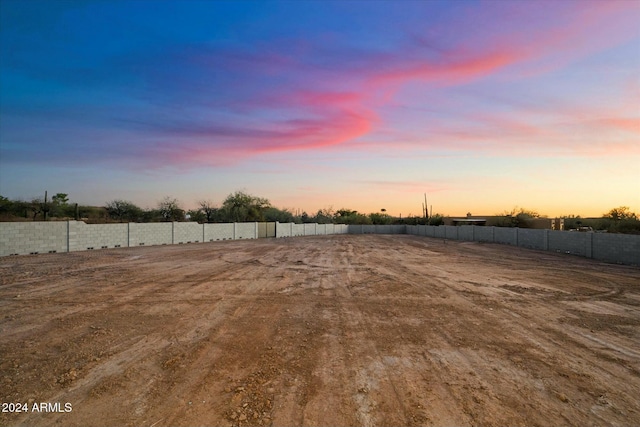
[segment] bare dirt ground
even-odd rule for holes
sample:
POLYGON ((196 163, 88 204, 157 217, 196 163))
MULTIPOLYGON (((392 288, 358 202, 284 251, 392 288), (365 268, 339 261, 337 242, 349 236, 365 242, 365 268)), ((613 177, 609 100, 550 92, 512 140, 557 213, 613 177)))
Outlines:
POLYGON ((531 251, 507 246, 457 242, 411 236, 343 235, 120 249, 0 258, 0 396, 3 403, 27 403, 27 412, 0 413, 0 425, 131 425, 135 426, 206 425, 326 426, 483 425, 640 425, 640 269, 600 263, 567 255, 531 251), (51 412, 34 412, 43 402, 51 412))

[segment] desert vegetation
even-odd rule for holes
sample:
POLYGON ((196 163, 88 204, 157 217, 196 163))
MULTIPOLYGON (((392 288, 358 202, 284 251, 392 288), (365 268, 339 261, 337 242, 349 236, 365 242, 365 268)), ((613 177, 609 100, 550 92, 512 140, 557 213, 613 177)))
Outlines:
MULTIPOLYGON (((122 199, 109 200, 102 206, 89 206, 71 202, 67 193, 56 193, 50 198, 33 198, 29 200, 11 199, 0 195, 0 221, 32 221, 77 219, 89 223, 186 221, 204 223, 217 223, 257 221, 332 224, 371 224, 444 225, 449 217, 438 213, 433 214, 428 217, 418 216, 397 217, 388 214, 383 207, 379 212, 365 213, 346 208, 335 209, 328 207, 311 214, 274 206, 267 198, 252 195, 244 191, 236 191, 231 193, 219 204, 209 199, 197 200, 195 209, 185 210, 180 201, 173 197, 167 196, 158 201, 154 207, 143 208, 130 201, 122 199)), ((637 214, 624 205, 609 210, 600 217, 586 218, 573 214, 563 215, 565 229, 571 229, 620 233, 640 234, 640 220, 637 214)), ((531 228, 533 220, 543 217, 535 210, 516 207, 492 216, 487 225, 506 227, 531 228)))

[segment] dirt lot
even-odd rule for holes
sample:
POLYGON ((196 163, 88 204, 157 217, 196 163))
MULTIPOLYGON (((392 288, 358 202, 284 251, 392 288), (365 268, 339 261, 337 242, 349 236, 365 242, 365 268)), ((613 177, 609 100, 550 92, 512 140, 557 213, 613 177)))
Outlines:
POLYGON ((0 413, 0 425, 129 425, 140 426, 199 425, 347 426, 456 425, 640 425, 640 269, 600 263, 567 255, 531 251, 507 246, 457 242, 411 236, 331 236, 133 248, 0 258, 0 396, 5 410, 28 407, 25 413, 0 413))

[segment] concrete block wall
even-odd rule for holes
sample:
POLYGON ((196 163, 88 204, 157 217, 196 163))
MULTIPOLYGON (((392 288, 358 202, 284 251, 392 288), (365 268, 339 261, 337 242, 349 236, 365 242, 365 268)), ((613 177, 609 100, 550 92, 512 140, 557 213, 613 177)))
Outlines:
POLYGON ((482 226, 480 227, 474 227, 474 240, 481 242, 494 242, 494 227, 486 227, 482 226))
POLYGON ((204 240, 205 242, 221 240, 233 240, 235 227, 233 223, 222 223, 220 224, 203 224, 204 230, 204 240))
POLYGON ((165 222, 163 223, 129 223, 129 246, 156 245, 173 244, 173 223, 169 222, 165 222))
POLYGON ((350 228, 351 226, 343 224, 328 224, 306 223, 302 224, 288 223, 280 223, 278 222, 275 224, 276 228, 276 237, 290 237, 303 236, 320 235, 343 234, 351 233, 350 228))
POLYGON ((69 244, 68 251, 77 251, 124 247, 129 247, 129 224, 125 223, 113 224, 95 224, 89 225, 81 221, 68 221, 68 240, 69 244))
POLYGON ((67 222, 2 222, 0 225, 0 256, 30 254, 35 253, 68 252, 68 226, 67 222))
POLYGON ((406 225, 392 225, 349 225, 349 233, 352 234, 406 234, 406 225))
POLYGON ((397 234, 394 227, 390 225, 374 225, 376 234, 397 234))
POLYGON ((283 237, 292 237, 292 223, 282 223, 276 222, 276 238, 283 237))
POLYGON ((443 225, 444 231, 444 236, 445 238, 458 240, 459 238, 458 234, 459 230, 459 227, 455 226, 449 226, 445 225, 444 227, 443 225))
POLYGON ((361 233, 364 234, 375 234, 377 233, 377 229, 376 225, 362 225, 361 228, 361 233))
POLYGON ((474 241, 475 229, 476 227, 469 225, 464 225, 456 228, 458 228, 458 238, 459 240, 470 241, 474 241))
MULTIPOLYGON (((597 233, 585 233, 539 229, 530 229, 476 226, 445 226, 407 225, 404 233, 420 236, 461 240, 507 244, 531 249, 552 251, 577 255, 604 261, 640 266, 640 235, 597 233)), ((353 224, 350 228, 350 233, 357 234, 362 233, 362 226, 353 224)), ((384 228, 377 228, 377 232, 389 232, 384 228)))
POLYGON ((305 231, 304 224, 298 224, 292 223, 291 226, 291 236, 303 236, 305 235, 305 231))
POLYGON ((517 236, 518 246, 532 249, 543 250, 548 250, 548 239, 547 241, 548 234, 546 229, 517 229, 517 236))
POLYGON ((317 235, 316 234, 317 224, 315 223, 306 223, 304 224, 303 225, 304 231, 304 235, 307 236, 317 235))
POLYGON ((203 224, 194 223, 188 222, 173 222, 173 244, 181 244, 202 242, 204 239, 203 230, 204 232, 203 224))
MULTIPOLYGON (((0 256, 39 253, 77 251, 81 250, 131 246, 173 244, 206 241, 242 239, 254 239, 259 237, 259 223, 200 224, 194 223, 140 223, 88 225, 83 222, 70 221, 62 222, 51 221, 47 222, 0 222, 0 256)), ((276 237, 335 234, 361 234, 365 233, 396 234, 404 233, 422 236, 460 240, 502 243, 528 248, 573 254, 604 261, 640 266, 640 235, 571 232, 540 229, 530 229, 466 226, 433 226, 316 224, 274 223, 276 237)))
MULTIPOLYGON (((628 265, 640 265, 640 235, 597 233, 585 233, 543 229, 532 229, 489 227, 474 227, 473 234, 473 241, 501 243, 539 250, 545 250, 582 256, 608 262, 620 263, 628 265)), ((422 227, 426 227, 425 232, 426 236, 442 237, 447 232, 447 237, 451 235, 445 227, 421 226, 408 226, 409 233, 421 235, 422 227)), ((460 240, 467 240, 468 234, 463 228, 473 226, 460 226, 459 236, 460 240)))
POLYGON ((591 257, 591 241, 594 233, 589 233, 571 232, 550 230, 548 236, 548 250, 553 251, 591 257))
POLYGON ((235 227, 235 239, 258 239, 258 222, 253 222, 251 223, 234 223, 235 227))
POLYGON ((619 263, 631 265, 640 265, 640 235, 611 234, 603 233, 594 233, 592 236, 592 257, 596 259, 608 262, 619 263))
POLYGON ((517 245, 517 237, 516 239, 517 228, 494 227, 494 242, 497 243, 513 245, 517 245))
POLYGON ((362 225, 349 225, 349 234, 363 234, 364 232, 364 226, 362 225))

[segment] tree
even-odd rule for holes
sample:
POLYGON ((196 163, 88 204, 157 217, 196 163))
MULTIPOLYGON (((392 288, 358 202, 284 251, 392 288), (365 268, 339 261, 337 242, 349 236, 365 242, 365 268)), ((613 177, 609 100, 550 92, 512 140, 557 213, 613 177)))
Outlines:
POLYGON ((629 207, 625 206, 619 206, 621 207, 611 209, 609 212, 603 215, 605 217, 617 221, 625 220, 630 219, 637 219, 637 215, 630 211, 629 207))
POLYGON ((202 210, 198 209, 194 209, 186 212, 186 217, 189 221, 201 223, 208 222, 205 215, 202 210))
POLYGON ((72 213, 73 209, 68 204, 68 194, 64 193, 57 193, 56 195, 52 196, 50 209, 50 213, 51 217, 60 217, 71 216, 74 214, 72 213))
POLYGON ((310 218, 312 222, 315 222, 321 224, 329 224, 333 223, 335 214, 332 207, 327 208, 318 210, 315 216, 310 218))
POLYGON ((68 202, 68 194, 64 193, 58 193, 52 197, 52 203, 54 203, 60 205, 66 205, 68 202))
POLYGON ((175 199, 168 196, 158 203, 158 210, 163 221, 183 221, 185 218, 185 211, 179 207, 179 202, 175 199))
MULTIPOLYGON (((202 200, 198 202, 199 209, 198 210, 203 216, 202 220, 209 223, 214 221, 214 217, 218 210, 212 202, 207 200, 202 200)), ((193 214, 191 220, 195 220, 193 214)), ((201 216, 195 215, 199 218, 201 216)))
POLYGON ((392 217, 387 214, 383 212, 379 213, 370 213, 369 216, 370 219, 373 224, 381 224, 379 225, 391 224, 393 220, 392 217))
POLYGON ((283 223, 294 222, 294 216, 289 210, 285 209, 280 209, 273 207, 269 207, 264 209, 263 214, 264 220, 270 222, 279 222, 283 223))
POLYGON ((337 210, 335 219, 336 223, 345 224, 371 224, 372 222, 370 217, 366 215, 360 213, 354 210, 344 209, 345 208, 337 210))
POLYGON ((10 203, 8 207, 9 211, 8 214, 13 215, 17 217, 29 218, 31 209, 31 203, 27 201, 21 200, 8 201, 10 203))
POLYGON ((13 207, 13 202, 6 197, 0 195, 0 215, 2 215, 10 213, 13 207))
POLYGON ((621 206, 617 208, 611 209, 608 213, 604 214, 602 228, 606 229, 610 232, 626 233, 635 234, 640 234, 640 220, 636 213, 630 211, 629 207, 621 206))
POLYGON ((336 213, 336 217, 338 218, 351 216, 358 213, 357 212, 357 211, 343 208, 341 209, 339 209, 336 213))
POLYGON ((29 207, 33 215, 32 220, 36 221, 38 215, 41 214, 43 215, 43 219, 46 220, 46 214, 49 210, 47 202, 40 198, 33 198, 29 204, 29 207))
POLYGON ((225 216, 227 221, 237 222, 258 221, 264 221, 264 211, 271 206, 268 199, 250 195, 241 191, 236 191, 235 193, 229 194, 223 203, 222 209, 225 211, 225 216))
POLYGON ((444 216, 436 213, 436 214, 431 215, 428 221, 428 225, 439 226, 444 224, 444 216))
POLYGON ((123 200, 115 200, 108 202, 105 206, 109 217, 120 222, 129 221, 134 222, 140 220, 142 213, 142 209, 137 206, 131 202, 123 200))
POLYGON ((540 216, 538 212, 533 210, 529 210, 524 208, 519 208, 516 206, 510 211, 506 211, 502 214, 497 216, 501 217, 496 224, 497 226, 508 227, 520 227, 525 228, 529 226, 529 223, 532 218, 537 218, 540 216))

